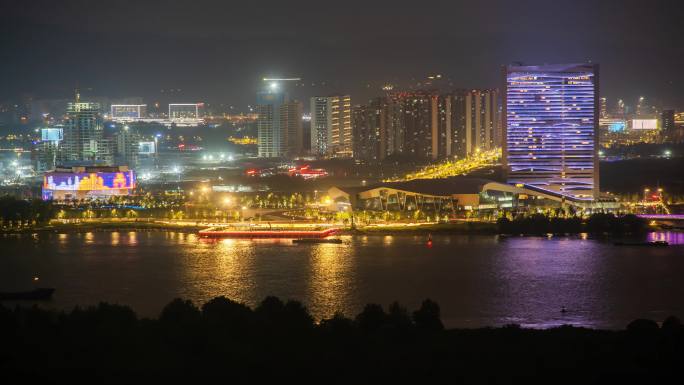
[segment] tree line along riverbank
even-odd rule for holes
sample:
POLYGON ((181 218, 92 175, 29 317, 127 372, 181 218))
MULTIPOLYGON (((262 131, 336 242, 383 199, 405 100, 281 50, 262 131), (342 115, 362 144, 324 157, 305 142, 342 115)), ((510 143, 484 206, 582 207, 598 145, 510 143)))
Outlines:
POLYGON ((199 307, 189 301, 177 299, 165 306, 157 319, 140 318, 130 307, 103 303, 96 306, 63 311, 49 310, 33 307, 0 307, 0 370, 6 383, 195 383, 213 380, 229 383, 400 383, 593 384, 635 380, 653 383, 673 377, 682 377, 681 365, 684 361, 684 328, 678 318, 668 317, 662 324, 642 319, 633 321, 623 330, 597 330, 567 326, 543 330, 527 329, 515 325, 493 328, 445 330, 441 322, 439 305, 429 300, 412 312, 395 302, 387 308, 371 303, 352 319, 340 314, 315 322, 302 303, 269 297, 254 308, 218 296, 199 307))
MULTIPOLYGON (((580 233, 601 234, 629 234, 647 231, 649 227, 646 221, 633 215, 617 216, 613 214, 596 213, 586 217, 545 214, 518 215, 511 219, 507 217, 499 218, 496 222, 471 220, 444 221, 439 223, 425 223, 391 222, 362 226, 353 226, 351 221, 340 226, 352 234, 455 233, 507 234, 576 234, 580 233)), ((102 209, 96 210, 86 209, 83 213, 99 213, 102 217, 86 217, 78 219, 61 219, 64 209, 58 209, 51 203, 38 200, 27 201, 10 197, 1 197, 0 202, 0 232, 8 233, 46 231, 60 232, 69 231, 116 231, 149 230, 197 231, 205 227, 206 220, 192 219, 178 221, 161 218, 142 218, 133 210, 102 209)))

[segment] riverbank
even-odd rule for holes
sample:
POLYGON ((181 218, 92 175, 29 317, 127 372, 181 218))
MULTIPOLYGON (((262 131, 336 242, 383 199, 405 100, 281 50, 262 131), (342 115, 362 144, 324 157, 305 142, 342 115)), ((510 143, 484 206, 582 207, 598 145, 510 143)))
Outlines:
POLYGON ((194 233, 208 226, 195 226, 184 224, 176 224, 169 222, 131 221, 123 221, 111 222, 107 222, 89 222, 67 223, 53 223, 48 225, 36 226, 30 226, 18 228, 8 228, 0 230, 0 234, 20 234, 43 233, 63 233, 102 232, 131 231, 170 231, 194 233))
POLYGON ((497 223, 487 222, 467 222, 444 223, 412 224, 371 225, 352 229, 348 228, 342 231, 342 234, 351 235, 417 235, 440 234, 474 234, 493 235, 498 233, 497 223))
MULTIPOLYGON (((566 218, 552 217, 536 214, 531 216, 517 218, 512 221, 502 217, 497 222, 468 220, 461 220, 444 223, 383 223, 360 226, 338 225, 341 235, 422 235, 433 234, 532 235, 536 236, 549 234, 560 235, 578 235, 583 233, 597 235, 639 235, 649 231, 670 230, 672 226, 659 228, 648 224, 642 219, 632 215, 618 217, 608 214, 596 214, 584 219, 575 217, 566 218)), ((194 233, 211 226, 198 220, 173 221, 169 220, 108 218, 103 219, 67 220, 53 220, 47 225, 30 226, 0 229, 0 234, 12 234, 48 232, 145 231, 160 230, 194 233)), ((272 223, 284 227, 295 226, 299 228, 304 225, 316 226, 315 223, 288 222, 282 224, 272 223)), ((248 222, 241 222, 240 225, 246 226, 248 222)))

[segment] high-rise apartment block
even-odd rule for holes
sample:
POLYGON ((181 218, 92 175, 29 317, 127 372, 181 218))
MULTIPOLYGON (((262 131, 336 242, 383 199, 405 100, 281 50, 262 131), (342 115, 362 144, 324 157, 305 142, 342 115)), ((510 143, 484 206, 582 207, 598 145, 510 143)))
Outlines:
POLYGON ((504 100, 505 132, 503 159, 508 182, 514 184, 520 184, 572 198, 588 200, 598 198, 599 192, 598 136, 599 112, 599 67, 595 64, 564 64, 558 65, 524 66, 508 66, 504 68, 505 86, 504 100))
POLYGON ((676 137, 675 116, 675 111, 671 109, 666 109, 661 112, 661 128, 662 136, 665 142, 675 142, 676 137))
POLYGON ((283 151, 286 156, 295 156, 303 154, 303 144, 304 136, 302 120, 303 110, 302 102, 294 101, 287 101, 280 106, 280 126, 284 135, 284 147, 283 151))
POLYGON ((316 155, 322 156, 339 157, 351 157, 353 154, 352 119, 351 99, 349 95, 343 95, 341 96, 312 97, 310 101, 311 115, 311 152, 316 155))
POLYGON ((497 90, 463 90, 447 94, 441 94, 430 91, 398 92, 371 101, 368 105, 355 107, 354 116, 354 139, 359 158, 372 160, 384 158, 391 155, 401 155, 424 159, 463 158, 485 150, 489 150, 500 146, 501 138, 501 131, 499 94, 497 90))
POLYGON ((258 156, 269 158, 299 155, 302 151, 303 143, 302 112, 302 106, 300 102, 287 100, 286 95, 276 89, 257 93, 257 106, 258 156))

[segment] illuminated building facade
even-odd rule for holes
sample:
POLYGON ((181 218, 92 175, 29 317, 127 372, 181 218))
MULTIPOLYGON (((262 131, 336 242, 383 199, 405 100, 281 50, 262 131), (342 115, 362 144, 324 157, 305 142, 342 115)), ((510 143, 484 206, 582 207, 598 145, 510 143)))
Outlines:
POLYGON ((295 101, 287 101, 280 106, 280 124, 284 137, 283 142, 285 147, 283 150, 286 156, 296 156, 302 154, 303 150, 303 134, 302 116, 303 112, 302 103, 295 101))
POLYGON ((376 98, 366 105, 354 106, 352 113, 353 141, 353 152, 355 158, 371 161, 375 161, 382 160, 386 156, 384 120, 386 116, 383 111, 384 105, 384 98, 376 98))
POLYGON ((506 91, 504 96, 505 136, 503 158, 508 183, 528 186, 575 199, 589 200, 599 198, 598 142, 599 90, 598 64, 569 64, 568 65, 508 66, 504 68, 506 91))
POLYGON ((355 155, 362 159, 382 159, 390 155, 402 155, 422 159, 466 158, 480 151, 486 151, 500 146, 501 138, 501 126, 499 94, 498 90, 480 89, 471 89, 442 94, 432 91, 396 92, 372 101, 366 106, 356 106, 354 114, 354 125, 355 155))
POLYGON ((499 146, 501 139, 501 127, 499 107, 499 91, 495 89, 473 89, 461 91, 445 96, 448 109, 445 109, 445 120, 451 123, 444 130, 446 138, 444 156, 448 157, 455 156, 462 158, 472 155, 480 151, 487 151, 499 146))
POLYGON ((661 128, 665 143, 666 142, 674 142, 676 137, 675 118, 675 111, 671 109, 667 109, 662 111, 661 116, 661 128))
POLYGON ((58 168, 43 175, 42 196, 44 200, 100 199, 114 196, 129 195, 136 186, 136 177, 133 171, 124 166, 115 167, 82 167, 58 168))
POLYGON ((58 160, 60 157, 61 143, 63 139, 63 128, 59 127, 55 127, 51 128, 45 128, 41 129, 41 141, 36 146, 35 158, 36 170, 40 172, 53 169, 56 165, 58 160))
POLYGON ((115 149, 114 160, 115 164, 124 165, 131 167, 136 167, 138 162, 140 136, 137 131, 127 125, 122 127, 115 133, 114 138, 115 143, 114 144, 115 149))
POLYGON ((168 116, 171 121, 198 120, 203 118, 204 103, 178 103, 176 104, 169 104, 168 109, 169 109, 168 116))
POLYGON ((63 133, 64 137, 63 142, 63 155, 65 161, 89 161, 102 159, 103 152, 102 149, 103 127, 99 103, 80 102, 78 95, 76 101, 68 104, 67 109, 67 118, 65 119, 63 133))
POLYGON ((339 96, 317 97, 312 97, 310 101, 311 113, 311 153, 322 156, 343 157, 351 157, 353 153, 352 124, 352 116, 351 99, 349 95, 337 95, 339 96))
POLYGON ((144 104, 127 105, 115 104, 111 104, 111 113, 110 118, 114 121, 134 121, 139 120, 147 116, 147 106, 144 104))
POLYGON ((270 158, 299 155, 302 151, 303 145, 302 106, 300 102, 287 100, 285 93, 279 92, 276 87, 266 91, 257 93, 257 106, 258 156, 270 158))
POLYGON ((256 108, 257 116, 258 146, 258 156, 268 158, 284 156, 283 145, 283 134, 281 129, 280 108, 285 101, 285 97, 284 93, 269 90, 264 92, 257 93, 257 104, 256 108))
POLYGON ((608 117, 607 97, 601 97, 600 100, 600 119, 607 119, 608 117))

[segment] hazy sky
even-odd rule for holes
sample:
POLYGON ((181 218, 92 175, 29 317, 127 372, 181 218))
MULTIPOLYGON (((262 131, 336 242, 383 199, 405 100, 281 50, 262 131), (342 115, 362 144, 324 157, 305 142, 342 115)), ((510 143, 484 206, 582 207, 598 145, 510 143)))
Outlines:
POLYGON ((359 101, 380 92, 377 86, 385 82, 408 84, 412 78, 421 79, 431 73, 443 73, 458 87, 498 87, 501 65, 517 61, 533 64, 589 61, 601 63, 601 93, 609 98, 635 99, 642 94, 668 106, 684 108, 684 1, 553 0, 447 1, 236 1, 60 1, 2 0, 0 7, 0 100, 13 99, 27 93, 37 98, 70 96, 76 84, 95 95, 142 96, 149 102, 162 98, 161 89, 181 89, 176 101, 204 101, 240 105, 251 103, 264 75, 297 76, 317 85, 298 89, 299 98, 317 93, 348 92, 359 101))

